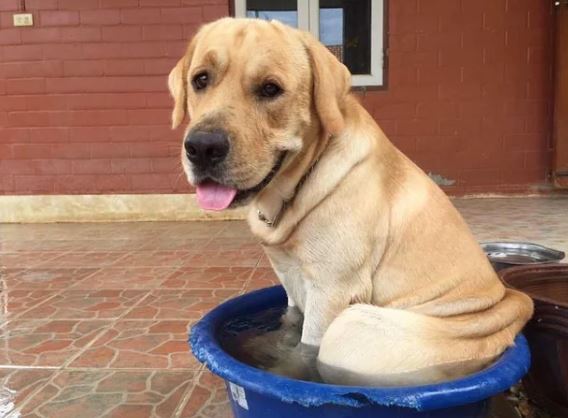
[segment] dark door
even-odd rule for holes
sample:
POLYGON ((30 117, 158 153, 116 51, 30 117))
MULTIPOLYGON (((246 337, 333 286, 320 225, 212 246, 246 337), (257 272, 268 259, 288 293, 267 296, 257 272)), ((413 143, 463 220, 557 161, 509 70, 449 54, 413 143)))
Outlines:
POLYGON ((556 15, 556 49, 555 72, 555 93, 554 116, 553 136, 555 144, 554 169, 554 179, 556 187, 568 188, 568 0, 557 0, 556 15))

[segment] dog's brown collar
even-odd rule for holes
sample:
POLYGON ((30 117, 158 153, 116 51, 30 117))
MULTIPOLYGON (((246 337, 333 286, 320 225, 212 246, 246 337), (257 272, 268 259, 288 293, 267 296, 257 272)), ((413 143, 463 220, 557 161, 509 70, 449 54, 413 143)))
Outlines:
POLYGON ((259 209, 257 209, 257 215, 258 219, 262 222, 268 227, 272 228, 276 228, 279 222, 284 214, 288 208, 293 202, 298 193, 309 177, 314 170, 316 166, 319 161, 318 157, 302 177, 296 186, 292 195, 289 199, 283 201, 280 209, 273 218, 269 218, 259 209))

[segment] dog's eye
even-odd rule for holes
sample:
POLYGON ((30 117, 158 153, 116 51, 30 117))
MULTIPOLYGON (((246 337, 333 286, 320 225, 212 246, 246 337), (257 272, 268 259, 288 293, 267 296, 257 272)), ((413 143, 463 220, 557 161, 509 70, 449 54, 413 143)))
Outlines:
POLYGON ((207 72, 203 72, 199 73, 193 78, 192 83, 195 90, 201 90, 207 87, 209 80, 209 76, 207 72))
POLYGON ((274 83, 269 82, 262 85, 259 91, 259 95, 264 98, 273 98, 281 94, 283 91, 281 87, 274 83))

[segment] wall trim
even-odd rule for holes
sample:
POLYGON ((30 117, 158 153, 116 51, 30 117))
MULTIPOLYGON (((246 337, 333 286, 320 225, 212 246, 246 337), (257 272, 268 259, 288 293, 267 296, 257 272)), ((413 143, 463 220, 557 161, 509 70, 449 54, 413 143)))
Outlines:
MULTIPOLYGON (((196 221, 219 220, 242 220, 246 218, 246 208, 242 208, 220 212, 206 212, 200 209, 197 204, 195 194, 119 194, 117 195, 10 195, 0 196, 0 223, 45 223, 68 222, 119 222, 142 221, 196 221)), ((531 198, 547 196, 568 196, 568 192, 552 191, 508 193, 488 193, 450 194, 452 199, 485 198, 531 198)))
POLYGON ((199 208, 196 201, 195 194, 119 194, 117 195, 20 195, 0 196, 0 222, 9 223, 42 223, 65 222, 111 222, 144 221, 181 221, 204 220, 238 220, 245 219, 245 208, 220 212, 205 212, 199 208))

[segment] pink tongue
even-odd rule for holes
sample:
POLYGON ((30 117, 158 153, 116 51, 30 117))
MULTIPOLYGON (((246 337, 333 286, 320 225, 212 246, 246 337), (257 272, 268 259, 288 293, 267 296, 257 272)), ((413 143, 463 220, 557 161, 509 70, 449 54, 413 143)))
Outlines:
POLYGON ((225 186, 212 182, 205 182, 197 186, 196 191, 198 203, 201 208, 205 210, 209 210, 220 211, 226 209, 232 202, 237 192, 236 189, 225 186))

